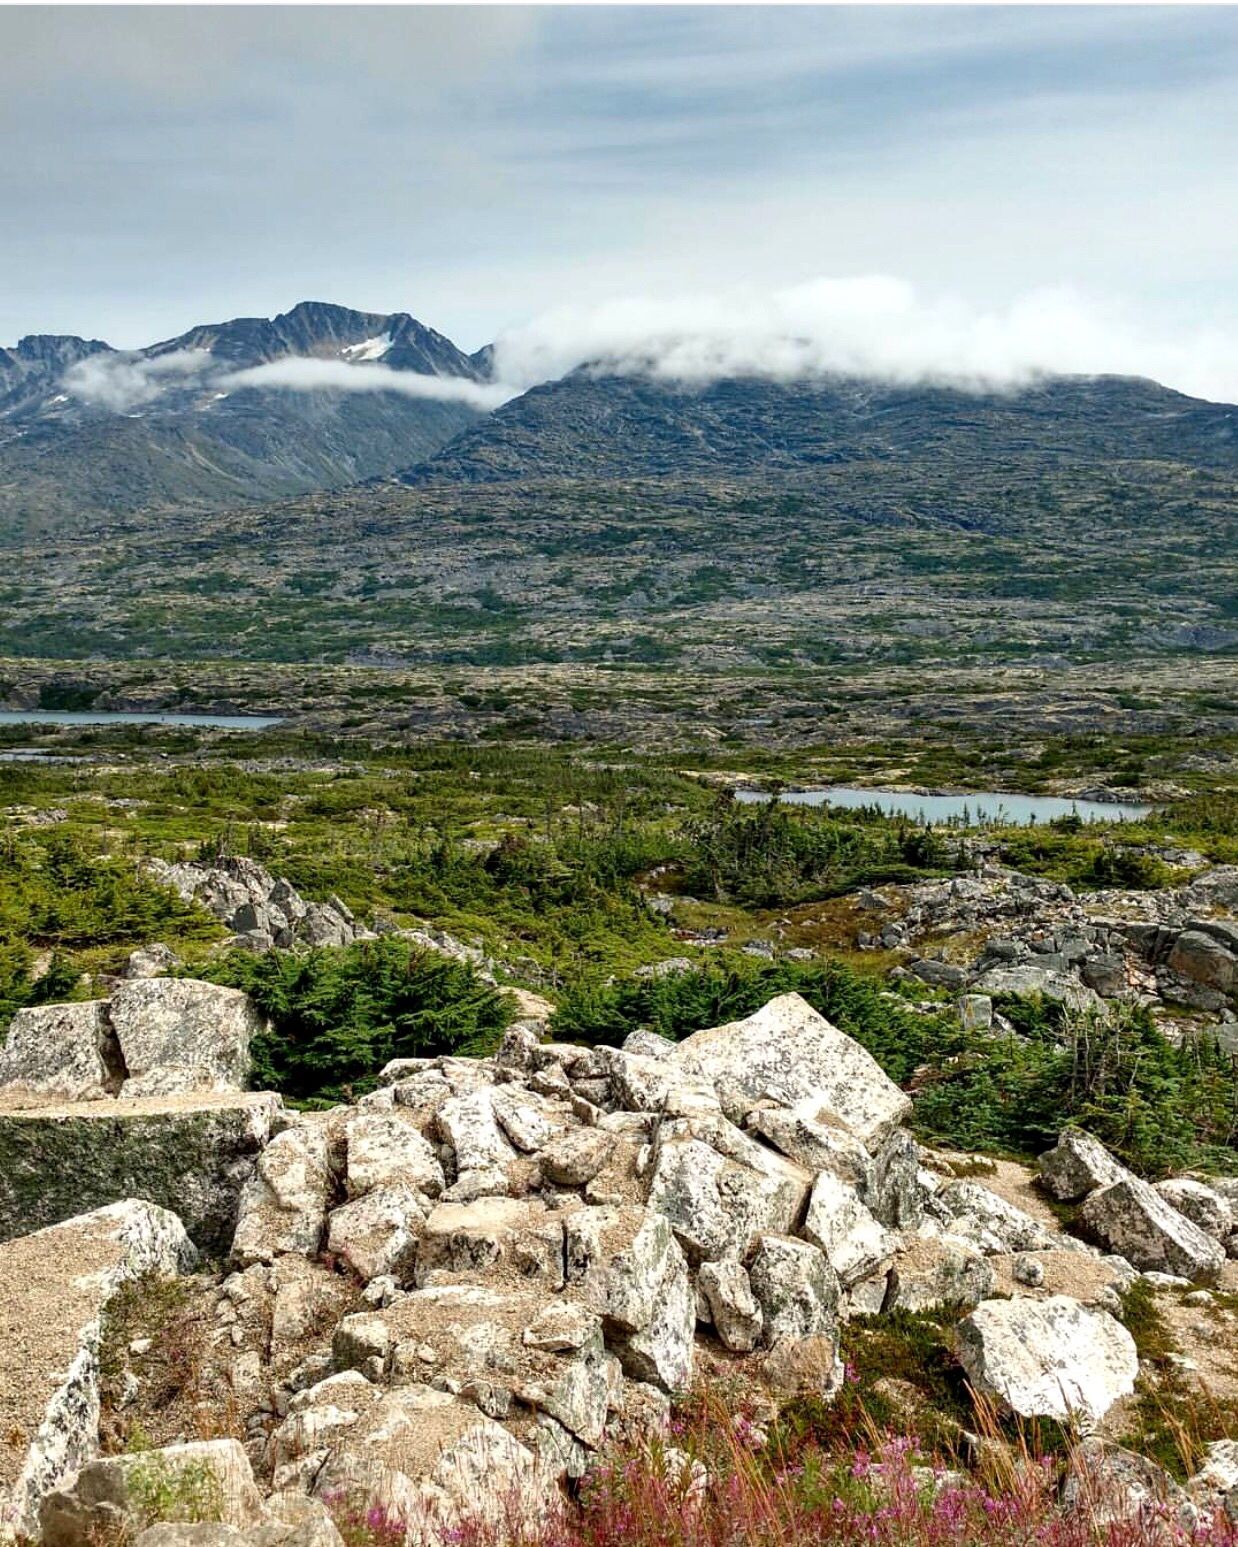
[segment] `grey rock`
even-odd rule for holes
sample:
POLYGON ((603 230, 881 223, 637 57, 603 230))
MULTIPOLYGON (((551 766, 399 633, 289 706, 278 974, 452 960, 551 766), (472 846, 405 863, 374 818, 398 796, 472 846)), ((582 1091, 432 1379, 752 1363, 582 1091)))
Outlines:
POLYGON ((0 1087, 15 1087, 31 1093, 71 1101, 95 1100, 118 1092, 125 1073, 104 1000, 80 1003, 46 1005, 18 1010, 10 1023, 8 1035, 0 1055, 0 1087))
POLYGON ((1214 1239, 1224 1242, 1235 1229, 1235 1214, 1230 1202, 1220 1193, 1200 1182, 1189 1178, 1172 1178, 1155 1184, 1157 1192, 1176 1210, 1214 1239))
POLYGON ((1062 1201, 1076 1201, 1094 1190, 1124 1179, 1131 1174, 1105 1148, 1099 1141, 1081 1129, 1067 1128, 1062 1131, 1054 1148, 1041 1155, 1038 1161, 1041 1183, 1052 1196, 1062 1201))
POLYGON ((740 1263, 732 1259, 719 1262, 707 1262, 702 1264, 698 1274, 698 1282, 708 1304, 713 1326, 724 1346, 734 1352, 745 1353, 755 1348, 760 1338, 763 1325, 763 1313, 752 1291, 748 1274, 740 1263))
POLYGON ((191 979, 142 979, 122 983, 112 996, 108 1011, 127 1074, 120 1093, 124 1097, 244 1088, 250 1072, 250 1041, 266 1024, 248 996, 241 991, 191 979))
POLYGON ((1120 1254, 1142 1271, 1162 1271, 1194 1280, 1210 1281, 1220 1273, 1226 1256, 1221 1245, 1170 1204, 1154 1187, 1131 1176, 1090 1194, 1081 1207, 1080 1221, 1110 1251, 1120 1254))

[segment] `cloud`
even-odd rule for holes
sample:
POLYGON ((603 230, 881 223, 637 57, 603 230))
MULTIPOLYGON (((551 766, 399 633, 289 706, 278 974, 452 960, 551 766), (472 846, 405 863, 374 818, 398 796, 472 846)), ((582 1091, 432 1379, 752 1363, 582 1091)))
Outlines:
POLYGON ((392 392, 415 398, 464 403, 483 410, 496 408, 518 391, 496 383, 478 383, 464 378, 429 375, 397 370, 375 363, 350 364, 343 361, 315 358, 290 357, 219 377, 213 384, 226 391, 248 388, 305 391, 392 392))
POLYGON ((67 392, 91 405, 122 413, 153 400, 172 382, 182 382, 207 370, 213 361, 208 351, 184 350, 153 357, 117 353, 92 356, 73 365, 62 380, 67 392))
POLYGON ((1123 374, 1149 376, 1180 390, 1224 401, 1238 401, 1238 338, 1217 332, 1159 336, 1136 319, 1061 287, 1031 291, 1001 308, 980 308, 956 297, 927 297, 903 280, 884 275, 852 278, 824 278, 770 291, 751 289, 665 299, 628 298, 590 306, 567 305, 547 311, 524 326, 505 330, 496 341, 494 376, 521 390, 579 367, 698 384, 741 375, 790 383, 838 372, 904 382, 939 382, 979 390, 1015 388, 1053 374, 1123 374))
POLYGON ((309 391, 389 392, 420 399, 464 403, 483 411, 494 409, 521 389, 451 377, 442 377, 395 370, 375 363, 350 364, 339 360, 291 357, 236 372, 220 365, 208 350, 184 350, 151 357, 125 353, 95 356, 73 365, 61 382, 65 390, 88 405, 118 413, 130 412, 156 400, 169 387, 189 385, 222 393, 243 389, 309 391))

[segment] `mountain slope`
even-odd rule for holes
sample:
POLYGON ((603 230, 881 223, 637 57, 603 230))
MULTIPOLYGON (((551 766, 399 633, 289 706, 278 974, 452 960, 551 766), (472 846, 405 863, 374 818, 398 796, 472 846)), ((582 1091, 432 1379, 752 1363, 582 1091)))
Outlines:
POLYGON ((76 528, 152 506, 206 508, 334 487, 386 474, 432 454, 477 417, 477 410, 463 403, 381 390, 345 390, 338 375, 311 390, 233 382, 230 375, 290 360, 316 360, 474 382, 482 379, 479 367, 448 340, 405 313, 372 315, 322 303, 302 303, 275 319, 247 318, 196 327, 179 336, 131 353, 73 337, 33 337, 0 354, 0 533, 11 534, 76 528))
POLYGON ((1238 463, 1238 408, 1195 400, 1140 378, 1055 378, 1018 392, 971 392, 928 386, 902 386, 842 378, 792 385, 753 380, 727 380, 697 390, 638 377, 602 377, 579 372, 530 391, 469 428, 436 455, 401 476, 413 484, 506 482, 558 478, 626 478, 664 475, 718 477, 800 470, 837 461, 937 457, 964 465, 976 458, 1029 457, 1048 465, 1064 461, 1169 460, 1196 466, 1232 467, 1238 463))

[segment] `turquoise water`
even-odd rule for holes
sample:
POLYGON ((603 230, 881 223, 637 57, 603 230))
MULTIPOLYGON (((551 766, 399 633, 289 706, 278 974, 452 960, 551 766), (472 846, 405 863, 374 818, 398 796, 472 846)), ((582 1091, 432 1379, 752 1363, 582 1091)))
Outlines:
MULTIPOLYGON (((1012 825, 1028 825, 1074 814, 1086 822, 1097 821, 1137 820, 1154 809, 1151 805, 1080 800, 1058 797, 981 792, 929 795, 851 787, 830 787, 821 789, 786 792, 780 797, 785 803, 842 808, 876 807, 886 813, 904 816, 919 823, 938 824, 966 817, 973 823, 985 822, 1012 825)), ((771 798, 764 791, 738 790, 735 798, 744 803, 762 802, 771 798)))
POLYGON ((147 711, 62 711, 33 709, 0 711, 0 725, 31 724, 83 726, 119 724, 153 724, 224 729, 258 730, 282 723, 283 717, 248 716, 147 711))

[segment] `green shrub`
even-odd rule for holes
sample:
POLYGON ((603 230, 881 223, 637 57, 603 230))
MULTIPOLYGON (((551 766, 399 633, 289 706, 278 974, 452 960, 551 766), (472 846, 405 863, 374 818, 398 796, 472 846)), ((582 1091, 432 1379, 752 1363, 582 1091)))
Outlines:
POLYGON ((420 950, 404 940, 386 938, 341 948, 324 948, 306 953, 271 952, 260 956, 233 950, 205 970, 211 980, 245 989, 270 1019, 270 1029, 253 1042, 254 1083, 302 1101, 329 1103, 373 1090, 382 1067, 392 1059, 452 1053, 473 1056, 493 1051, 513 1013, 506 999, 468 965, 420 950))
POLYGON ((592 1044, 621 1042, 628 1033, 643 1026, 676 1041, 699 1029, 744 1017, 778 995, 793 991, 868 1049, 897 1082, 905 1082, 929 1054, 962 1044, 953 1017, 919 1015, 841 962, 769 962, 727 953, 693 970, 656 977, 626 977, 603 983, 584 983, 567 991, 552 1022, 558 1036, 592 1044))

